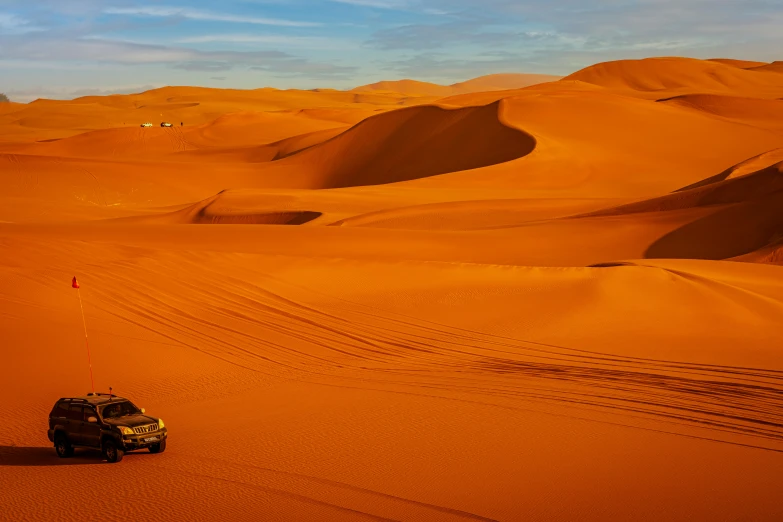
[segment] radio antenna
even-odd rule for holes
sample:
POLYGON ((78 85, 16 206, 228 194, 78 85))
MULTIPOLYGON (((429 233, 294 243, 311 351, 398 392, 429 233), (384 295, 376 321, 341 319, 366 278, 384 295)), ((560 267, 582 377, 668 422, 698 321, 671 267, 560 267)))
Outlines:
POLYGON ((93 395, 95 392, 93 374, 91 362, 91 357, 86 326, 86 322, 83 307, 82 300, 80 294, 80 286, 75 276, 74 276, 72 280, 72 288, 77 289, 77 293, 79 301, 83 323, 85 338, 85 342, 88 355, 88 362, 90 373, 91 385, 93 395))

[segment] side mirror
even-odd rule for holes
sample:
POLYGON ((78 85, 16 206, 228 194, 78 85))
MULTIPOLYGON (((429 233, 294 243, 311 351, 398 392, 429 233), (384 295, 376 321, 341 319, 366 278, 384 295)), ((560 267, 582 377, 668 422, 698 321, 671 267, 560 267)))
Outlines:
POLYGON ((146 408, 141 408, 140 410, 142 414, 144 414, 146 410, 144 409, 146 408))
POLYGON ((94 416, 89 416, 87 420, 88 423, 97 423, 98 421, 98 419, 94 416))

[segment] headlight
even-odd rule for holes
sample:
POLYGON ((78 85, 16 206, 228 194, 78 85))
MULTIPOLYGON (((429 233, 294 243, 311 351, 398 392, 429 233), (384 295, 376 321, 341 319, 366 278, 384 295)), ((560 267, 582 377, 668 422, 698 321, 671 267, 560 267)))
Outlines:
POLYGON ((129 427, 120 427, 122 434, 127 435, 133 435, 134 433, 133 429, 129 427))
POLYGON ((161 429, 165 427, 165 425, 162 419, 158 419, 159 429, 161 429))

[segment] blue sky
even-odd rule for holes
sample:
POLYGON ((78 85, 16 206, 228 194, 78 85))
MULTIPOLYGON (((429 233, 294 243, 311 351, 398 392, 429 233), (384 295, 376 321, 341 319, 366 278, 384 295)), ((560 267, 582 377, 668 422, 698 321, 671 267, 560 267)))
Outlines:
POLYGON ((525 72, 566 74, 600 61, 651 56, 733 57, 769 61, 783 58, 783 0, 551 0, 542 2, 523 0, 199 0, 0 0, 0 90, 19 102, 41 97, 68 98, 81 95, 131 92, 164 85, 196 85, 239 88, 273 87, 284 88, 347 88, 384 79, 412 78, 448 84, 493 72, 525 72))

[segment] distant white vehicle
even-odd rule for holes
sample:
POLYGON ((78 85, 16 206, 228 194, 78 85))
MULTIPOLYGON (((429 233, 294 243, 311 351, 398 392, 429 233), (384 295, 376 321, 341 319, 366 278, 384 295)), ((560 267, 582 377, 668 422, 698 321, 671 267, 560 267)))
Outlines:
POLYGON ((153 124, 149 122, 146 122, 141 124, 141 127, 153 127, 153 124))
POLYGON ((171 123, 167 122, 162 122, 161 125, 161 127, 172 127, 173 125, 171 123))

